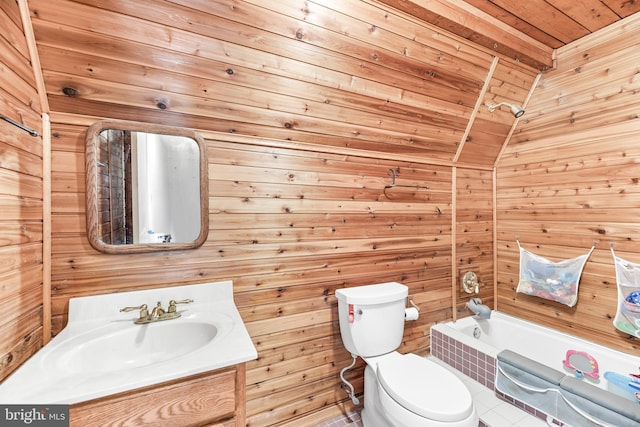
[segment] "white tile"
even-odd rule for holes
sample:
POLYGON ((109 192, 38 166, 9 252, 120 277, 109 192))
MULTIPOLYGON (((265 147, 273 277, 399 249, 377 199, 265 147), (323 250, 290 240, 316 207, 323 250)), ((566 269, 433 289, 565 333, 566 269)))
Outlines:
POLYGON ((473 396, 474 402, 478 402, 489 408, 493 410, 500 405, 504 403, 496 397, 493 392, 485 388, 485 391, 480 392, 473 396))
POLYGON ((463 381, 469 390, 473 398, 476 409, 482 421, 490 427, 543 427, 547 426, 546 422, 498 398, 493 391, 437 359, 433 358, 432 360, 448 369, 463 381))
POLYGON ((531 415, 529 415, 515 424, 514 423, 514 427, 547 427, 548 425, 546 422, 538 418, 531 415))
POLYGON ((490 427, 513 427, 513 423, 506 418, 502 416, 495 411, 490 411, 484 415, 481 419, 484 423, 490 427))
POLYGON ((463 381, 469 390, 472 396, 474 396, 478 394, 479 393, 483 393, 487 391, 488 390, 486 387, 479 383, 471 379, 470 379, 463 381))
POLYGON ((512 425, 521 420, 525 418, 528 414, 524 411, 506 402, 502 402, 492 410, 510 421, 512 425))
POLYGON ((489 406, 488 406, 483 403, 478 401, 474 399, 474 403, 478 416, 482 419, 484 414, 488 413, 489 412, 494 408, 489 406))

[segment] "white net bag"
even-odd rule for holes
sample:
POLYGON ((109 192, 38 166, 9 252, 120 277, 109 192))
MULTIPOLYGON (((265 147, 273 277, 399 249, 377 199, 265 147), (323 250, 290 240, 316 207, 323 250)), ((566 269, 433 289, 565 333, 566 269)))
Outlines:
POLYGON ((640 264, 630 262, 615 255, 613 248, 611 246, 611 252, 614 259, 615 265, 618 299, 618 303, 617 312, 613 322, 615 327, 621 331, 640 338, 640 264))
POLYGON ((520 266, 519 281, 516 292, 539 297, 558 302, 573 308, 578 298, 578 286, 584 265, 595 247, 591 248, 588 253, 575 258, 554 262, 524 249, 517 240, 520 253, 520 266))

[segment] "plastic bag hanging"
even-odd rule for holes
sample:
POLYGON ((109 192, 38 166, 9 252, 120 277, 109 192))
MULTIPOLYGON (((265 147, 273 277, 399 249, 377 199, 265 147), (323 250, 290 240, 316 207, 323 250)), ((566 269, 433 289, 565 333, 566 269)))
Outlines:
POLYGON ((616 315, 613 322, 615 327, 621 331, 627 333, 636 337, 640 337, 640 264, 633 263, 625 260, 615 255, 612 245, 611 252, 614 259, 615 265, 618 300, 618 305, 616 315))
POLYGON ((578 287, 582 271, 586 262, 596 245, 591 247, 588 253, 575 258, 554 262, 523 249, 518 240, 517 241, 520 253, 520 266, 519 281, 516 292, 539 297, 558 302, 573 308, 578 298, 578 287))

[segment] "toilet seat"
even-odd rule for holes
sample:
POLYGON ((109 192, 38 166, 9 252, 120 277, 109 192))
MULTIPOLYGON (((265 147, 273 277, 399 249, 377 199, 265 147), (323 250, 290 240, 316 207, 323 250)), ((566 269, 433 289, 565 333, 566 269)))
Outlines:
POLYGON ((391 357, 384 360, 379 360, 377 364, 377 378, 384 391, 394 400, 404 408, 427 419, 443 422, 453 422, 467 419, 474 411, 473 400, 467 388, 461 380, 443 367, 427 359, 414 354, 406 354, 399 357, 391 357))

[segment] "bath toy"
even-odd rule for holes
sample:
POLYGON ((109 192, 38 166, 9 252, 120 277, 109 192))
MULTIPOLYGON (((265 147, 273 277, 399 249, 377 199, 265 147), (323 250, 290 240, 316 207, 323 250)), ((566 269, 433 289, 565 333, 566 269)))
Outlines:
POLYGON ((596 359, 586 352, 573 350, 568 350, 566 353, 566 357, 563 363, 566 367, 575 371, 576 378, 580 379, 585 375, 589 376, 595 379, 599 379, 599 368, 596 359))

